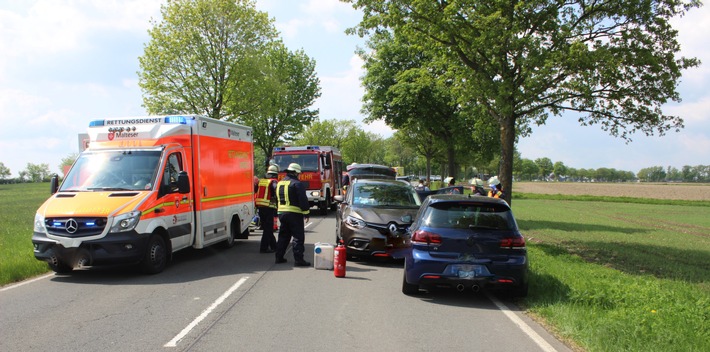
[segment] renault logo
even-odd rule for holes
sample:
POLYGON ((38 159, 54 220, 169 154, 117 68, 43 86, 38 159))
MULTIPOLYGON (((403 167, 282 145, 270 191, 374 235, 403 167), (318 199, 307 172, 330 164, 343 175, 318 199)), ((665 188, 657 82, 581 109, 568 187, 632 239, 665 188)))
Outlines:
POLYGON ((78 225, 77 221, 72 218, 73 219, 70 219, 66 222, 65 227, 66 231, 71 234, 75 233, 78 229, 78 225))
POLYGON ((391 223, 388 228, 391 234, 395 235, 397 231, 397 227, 395 223, 391 223))

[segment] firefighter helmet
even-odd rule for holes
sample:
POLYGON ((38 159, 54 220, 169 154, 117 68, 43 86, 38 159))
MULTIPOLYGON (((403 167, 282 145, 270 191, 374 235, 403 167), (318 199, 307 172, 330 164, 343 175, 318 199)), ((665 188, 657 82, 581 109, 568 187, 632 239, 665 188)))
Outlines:
POLYGON ((291 163, 286 170, 295 172, 299 174, 301 173, 301 167, 299 164, 295 163, 291 163))
POLYGON ((489 186, 498 186, 500 183, 497 176, 492 176, 488 181, 489 186))

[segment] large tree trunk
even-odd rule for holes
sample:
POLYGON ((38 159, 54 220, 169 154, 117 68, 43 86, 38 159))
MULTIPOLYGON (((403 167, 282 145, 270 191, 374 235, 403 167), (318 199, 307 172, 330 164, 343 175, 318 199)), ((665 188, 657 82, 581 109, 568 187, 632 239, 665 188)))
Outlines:
POLYGON ((512 207, 512 182, 513 162, 515 142, 515 116, 505 116, 500 119, 499 122, 501 130, 501 157, 498 176, 503 188, 505 195, 505 199, 512 207))

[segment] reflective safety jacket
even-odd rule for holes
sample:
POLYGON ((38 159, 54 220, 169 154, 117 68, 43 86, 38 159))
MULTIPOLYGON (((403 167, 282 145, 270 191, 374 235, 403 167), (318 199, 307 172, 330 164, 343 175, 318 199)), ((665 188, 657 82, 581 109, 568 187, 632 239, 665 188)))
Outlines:
POLYGON ((269 179, 260 179, 259 181, 257 190, 255 198, 255 203, 257 207, 267 207, 276 208, 276 197, 275 192, 276 188, 277 180, 273 178, 269 179))
POLYGON ((488 192, 488 197, 499 198, 503 198, 504 195, 502 191, 498 190, 495 191, 497 192, 493 192, 492 190, 488 192))
POLYGON ((298 180, 291 177, 287 174, 285 178, 278 182, 276 196, 277 194, 277 209, 278 213, 288 212, 304 214, 304 215, 309 214, 310 205, 306 194, 306 190, 303 184, 298 180))

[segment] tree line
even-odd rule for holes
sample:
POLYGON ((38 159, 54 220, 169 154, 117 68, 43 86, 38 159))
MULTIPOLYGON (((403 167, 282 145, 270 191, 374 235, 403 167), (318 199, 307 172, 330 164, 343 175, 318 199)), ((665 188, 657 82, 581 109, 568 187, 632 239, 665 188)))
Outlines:
MULTIPOLYGON (((665 114, 660 107, 669 102, 681 100, 677 88, 682 71, 699 66, 697 58, 679 56, 678 32, 670 26, 670 20, 701 4, 697 1, 616 2, 612 1, 512 2, 481 0, 442 1, 378 0, 341 0, 364 12, 361 22, 346 33, 367 37, 368 50, 358 50, 365 63, 363 110, 367 121, 382 120, 398 132, 381 148, 372 147, 378 138, 357 129, 341 144, 345 154, 349 147, 359 151, 348 158, 360 158, 417 169, 423 164, 428 176, 432 170, 462 179, 473 173, 498 175, 505 189, 510 189, 514 177, 533 177, 531 171, 517 171, 515 144, 519 137, 531 134, 531 126, 544 124, 548 117, 573 112, 581 125, 597 125, 612 135, 628 140, 634 132, 660 135, 683 128, 683 118, 665 114)), ((320 95, 320 83, 315 72, 315 61, 302 50, 287 50, 267 13, 256 10, 253 0, 172 0, 161 6, 161 19, 153 20, 138 72, 144 107, 151 114, 200 114, 253 127, 257 155, 265 166, 275 146, 307 142, 309 128, 319 121, 318 110, 310 108, 320 95)))

